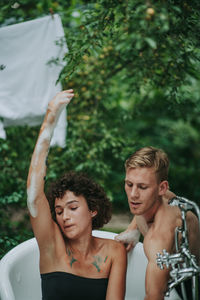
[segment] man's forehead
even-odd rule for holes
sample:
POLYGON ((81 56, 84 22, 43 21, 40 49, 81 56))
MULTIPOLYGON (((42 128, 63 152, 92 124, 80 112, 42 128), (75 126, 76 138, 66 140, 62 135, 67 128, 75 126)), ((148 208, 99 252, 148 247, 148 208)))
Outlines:
POLYGON ((145 167, 139 167, 135 168, 130 168, 126 170, 126 173, 125 180, 128 180, 136 178, 140 178, 145 180, 150 179, 156 179, 156 173, 154 168, 153 167, 149 168, 145 167))

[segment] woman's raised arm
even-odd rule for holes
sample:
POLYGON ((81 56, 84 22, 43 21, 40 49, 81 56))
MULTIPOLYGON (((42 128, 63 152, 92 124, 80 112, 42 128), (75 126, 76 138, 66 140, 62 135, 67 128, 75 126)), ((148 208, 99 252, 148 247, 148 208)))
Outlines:
POLYGON ((45 232, 49 230, 48 225, 54 224, 53 223, 50 210, 49 205, 44 192, 44 180, 46 173, 46 161, 53 132, 56 125, 61 112, 69 103, 74 95, 72 90, 67 90, 59 93, 50 101, 47 110, 43 123, 41 127, 34 151, 32 157, 30 166, 29 171, 27 183, 27 203, 31 218, 32 226, 36 237, 39 241, 45 232))

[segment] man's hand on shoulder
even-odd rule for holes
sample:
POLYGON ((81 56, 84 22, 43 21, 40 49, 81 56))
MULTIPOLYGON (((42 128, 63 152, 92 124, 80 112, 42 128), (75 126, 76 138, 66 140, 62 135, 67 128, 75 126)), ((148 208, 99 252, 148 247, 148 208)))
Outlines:
POLYGON ((135 247, 135 245, 139 242, 140 234, 139 230, 137 229, 127 229, 127 230, 121 233, 115 237, 115 240, 124 244, 126 248, 127 252, 131 250, 131 249, 135 247))

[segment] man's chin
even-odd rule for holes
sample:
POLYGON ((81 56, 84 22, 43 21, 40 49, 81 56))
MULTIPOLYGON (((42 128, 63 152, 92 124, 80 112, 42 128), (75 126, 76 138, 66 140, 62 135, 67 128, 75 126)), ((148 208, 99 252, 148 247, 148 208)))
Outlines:
POLYGON ((141 215, 143 212, 141 206, 141 204, 131 204, 130 202, 129 206, 131 213, 135 215, 141 215))
POLYGON ((136 209, 130 209, 131 213, 134 215, 138 215, 138 216, 143 214, 144 213, 140 210, 136 209))

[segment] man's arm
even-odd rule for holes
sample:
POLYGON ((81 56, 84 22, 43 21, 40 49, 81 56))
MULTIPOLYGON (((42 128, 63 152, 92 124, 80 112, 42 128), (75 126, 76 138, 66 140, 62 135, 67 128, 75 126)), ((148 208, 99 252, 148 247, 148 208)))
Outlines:
POLYGON ((168 252, 172 252, 173 240, 173 236, 166 233, 164 234, 161 232, 154 232, 144 240, 144 250, 147 257, 148 261, 146 272, 145 283, 145 287, 146 293, 145 300, 164 300, 165 293, 166 293, 169 276, 170 269, 166 269, 166 267, 162 270, 158 267, 156 261, 157 253, 161 253, 165 248, 168 252))
POLYGON ((127 252, 131 250, 139 241, 140 236, 140 232, 137 225, 136 218, 137 217, 133 217, 133 218, 131 222, 125 231, 116 236, 115 239, 116 241, 124 243, 126 247, 127 252))
POLYGON ((146 273, 145 286, 146 294, 144 300, 164 300, 165 293, 167 289, 167 284, 169 277, 169 270, 163 269, 165 270, 160 270, 156 264, 152 261, 150 261, 147 266, 146 273))

